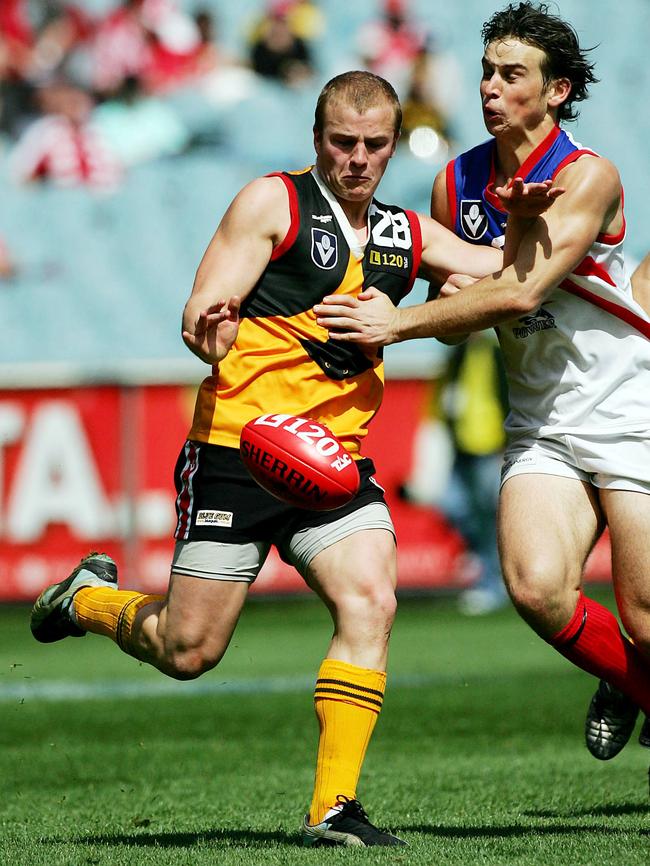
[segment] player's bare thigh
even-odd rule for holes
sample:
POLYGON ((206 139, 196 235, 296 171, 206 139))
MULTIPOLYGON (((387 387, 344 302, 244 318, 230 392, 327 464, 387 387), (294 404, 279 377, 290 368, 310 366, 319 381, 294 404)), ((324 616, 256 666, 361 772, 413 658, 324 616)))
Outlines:
POLYGON ((600 500, 608 522, 612 552, 612 572, 618 607, 624 626, 637 645, 650 655, 650 494, 633 491, 604 489, 600 491, 600 500))
POLYGON ((323 550, 311 560, 304 576, 307 583, 324 601, 332 614, 335 625, 335 633, 329 655, 356 665, 373 669, 384 669, 386 664, 387 646, 396 606, 394 590, 397 578, 395 538, 387 529, 359 530, 323 550))
POLYGON ((246 582, 204 579, 172 572, 167 603, 167 618, 165 634, 165 641, 168 645, 203 646, 210 656, 220 655, 225 651, 247 596, 249 586, 246 582))
POLYGON ((596 491, 587 483, 576 479, 547 474, 527 473, 510 477, 502 486, 498 515, 498 535, 503 574, 514 603, 525 620, 546 639, 565 627, 574 612, 585 562, 602 528, 602 519, 596 491))
POLYGON ((226 651, 246 599, 249 586, 247 582, 205 579, 172 572, 167 597, 161 605, 149 605, 143 608, 137 621, 141 646, 146 657, 167 674, 183 679, 196 677, 215 666, 226 651))

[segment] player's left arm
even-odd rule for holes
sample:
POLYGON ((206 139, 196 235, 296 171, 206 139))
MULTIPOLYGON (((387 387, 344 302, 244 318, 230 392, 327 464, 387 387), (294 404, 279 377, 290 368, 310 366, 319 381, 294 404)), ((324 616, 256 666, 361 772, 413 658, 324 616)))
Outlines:
POLYGON ((392 309, 389 316, 376 316, 372 322, 360 322, 344 310, 328 322, 319 317, 319 321, 337 330, 331 336, 337 340, 356 342, 374 346, 423 337, 441 337, 492 327, 530 313, 539 308, 543 301, 582 260, 600 232, 614 226, 620 211, 620 179, 614 166, 605 159, 585 157, 565 168, 557 179, 565 191, 545 214, 537 218, 521 240, 514 262, 447 298, 401 309, 392 309))
POLYGON ((423 278, 436 281, 442 285, 452 273, 463 273, 473 277, 482 277, 501 268, 503 260, 502 252, 493 247, 466 242, 436 220, 422 215, 418 215, 422 236, 422 255, 418 275, 423 278))

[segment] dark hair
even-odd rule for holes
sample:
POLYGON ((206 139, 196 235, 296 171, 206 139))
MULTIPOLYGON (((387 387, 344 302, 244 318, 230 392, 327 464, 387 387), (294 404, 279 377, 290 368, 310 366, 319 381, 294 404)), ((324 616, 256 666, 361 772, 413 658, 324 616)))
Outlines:
POLYGON ((582 101, 588 97, 588 86, 598 81, 593 72, 594 64, 587 62, 586 54, 594 49, 581 49, 577 35, 572 26, 558 16, 549 13, 549 5, 542 3, 521 2, 517 4, 510 3, 507 7, 491 16, 484 24, 482 30, 483 43, 485 47, 493 41, 514 37, 543 51, 545 55, 541 70, 545 85, 558 78, 567 78, 571 83, 571 90, 567 100, 558 107, 558 120, 570 121, 576 119, 578 112, 573 103, 582 101))
POLYGON ((315 111, 314 129, 322 133, 324 126, 326 108, 330 103, 340 99, 360 113, 386 102, 392 106, 394 111, 394 129, 396 137, 400 132, 402 120, 402 111, 398 96, 390 83, 384 79, 367 71, 349 71, 333 78, 325 84, 318 98, 315 111))

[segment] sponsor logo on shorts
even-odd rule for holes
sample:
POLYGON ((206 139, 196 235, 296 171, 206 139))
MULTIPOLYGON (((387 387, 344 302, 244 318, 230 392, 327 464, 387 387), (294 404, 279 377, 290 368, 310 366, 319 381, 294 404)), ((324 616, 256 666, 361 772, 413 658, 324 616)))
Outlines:
POLYGON ((532 455, 524 455, 522 456, 513 458, 504 463, 501 474, 503 478, 515 465, 531 465, 536 463, 536 457, 532 455))
POLYGON ((233 512, 214 510, 199 510, 196 519, 196 526, 211 526, 232 527, 233 512))
POLYGON ((523 326, 513 328, 513 333, 516 339, 524 339, 537 332, 549 329, 554 329, 557 327, 555 317, 541 306, 535 313, 529 316, 522 317, 518 320, 523 326))

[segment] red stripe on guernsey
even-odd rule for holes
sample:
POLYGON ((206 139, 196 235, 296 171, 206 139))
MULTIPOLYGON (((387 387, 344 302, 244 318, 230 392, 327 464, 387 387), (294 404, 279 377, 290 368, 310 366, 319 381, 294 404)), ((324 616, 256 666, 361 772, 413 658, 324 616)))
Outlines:
POLYGON ((488 184, 485 189, 485 198, 492 206, 496 208, 500 211, 505 213, 506 209, 497 195, 494 191, 494 182, 492 179, 488 184))
POLYGON ((567 278, 560 285, 561 288, 599 307, 614 316, 628 323, 646 337, 650 340, 650 323, 635 314, 626 308, 600 297, 594 293, 574 283, 567 278))
POLYGON ((494 187, 496 176, 496 171, 494 159, 496 150, 497 149, 493 148, 490 173, 484 192, 485 199, 494 207, 501 212, 506 213, 506 210, 501 201, 494 191, 494 187))
POLYGON ((417 276, 420 265, 422 253, 422 237, 420 221, 418 215, 414 211, 406 210, 405 212, 409 221, 412 238, 412 242, 413 260, 410 278, 404 295, 409 293, 417 276))
MULTIPOLYGON (((560 126, 554 126, 553 130, 542 141, 529 155, 517 171, 515 176, 524 179, 532 170, 548 150, 550 149, 561 132, 560 126)), ((493 151, 490 175, 485 190, 485 199, 494 207, 501 212, 505 213, 506 211, 501 201, 494 191, 494 185, 496 177, 495 159, 496 151, 495 147, 493 151)))
POLYGON ((599 155, 588 149, 579 149, 567 155, 558 165, 555 169, 552 175, 552 179, 554 179, 560 171, 568 165, 574 162, 581 157, 585 155, 589 155, 598 158, 599 155))
POLYGON ((554 126, 553 130, 546 137, 529 155, 516 173, 516 177, 525 178, 532 170, 544 155, 551 147, 561 132, 560 126, 554 126))
POLYGON ((193 479, 198 468, 199 446, 188 440, 184 448, 186 460, 180 476, 181 483, 180 490, 176 500, 176 504, 178 511, 178 520, 176 530, 174 534, 177 539, 188 539, 194 502, 193 479))
POLYGON ((281 173, 277 172, 265 176, 270 177, 279 177, 284 183, 287 189, 289 197, 290 217, 291 221, 290 226, 285 237, 273 250, 271 257, 271 261, 275 261, 289 250, 295 241, 298 231, 300 222, 298 198, 296 189, 294 185, 288 177, 281 173))
POLYGON ((603 233, 599 234, 596 238, 597 242, 614 246, 622 242, 625 236, 626 230, 626 224, 625 217, 623 217, 623 224, 620 233, 616 235, 611 235, 603 233))
POLYGON ((617 285, 611 277, 608 272, 591 257, 587 255, 573 271, 572 273, 578 276, 584 276, 586 277, 593 276, 614 287, 617 285))
POLYGON ((457 211, 457 200, 455 174, 455 160, 451 160, 447 165, 446 170, 446 183, 448 204, 452 230, 454 229, 456 223, 457 211))

